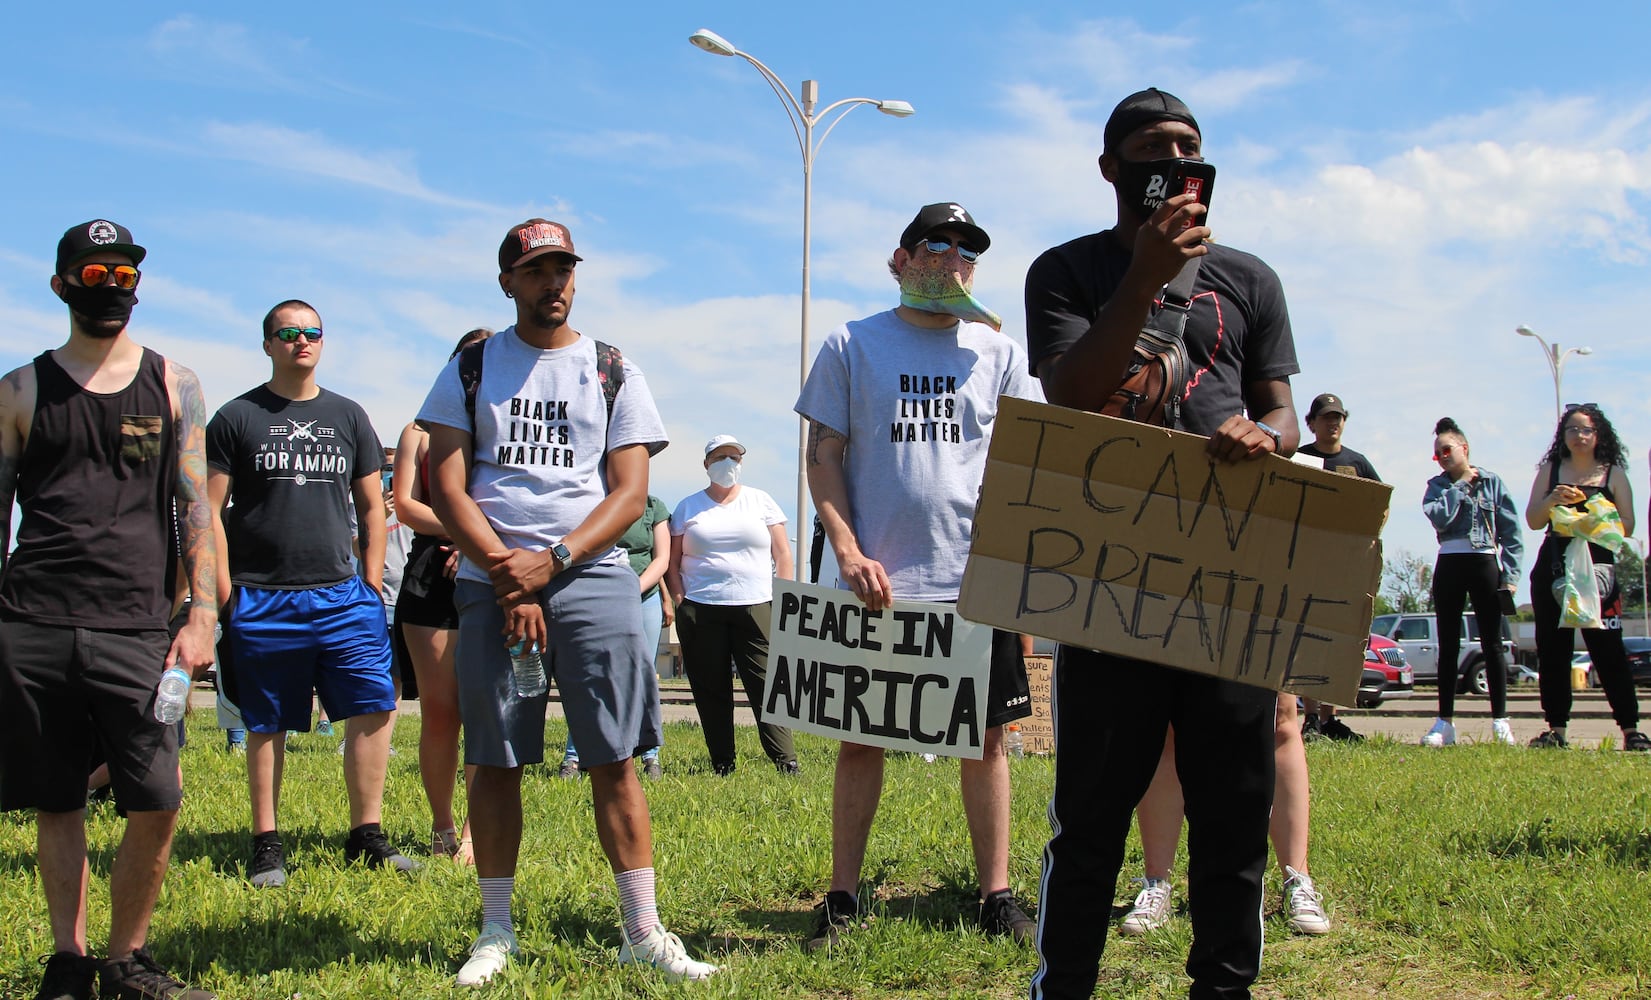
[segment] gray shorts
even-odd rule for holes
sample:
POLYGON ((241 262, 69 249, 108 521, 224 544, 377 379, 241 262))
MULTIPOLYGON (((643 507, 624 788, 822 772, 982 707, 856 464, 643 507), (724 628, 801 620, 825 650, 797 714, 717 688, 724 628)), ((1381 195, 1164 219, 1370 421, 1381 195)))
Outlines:
MULTIPOLYGON (((541 595, 547 627, 546 672, 557 688, 571 735, 584 766, 599 766, 630 759, 638 748, 660 745, 661 731, 657 676, 642 628, 636 576, 627 565, 590 564, 573 567, 555 576, 541 595)), ((504 616, 489 585, 459 580, 454 593, 460 621, 456 665, 466 764, 513 767, 544 762, 547 695, 523 699, 515 693, 511 665, 503 634, 504 616)))

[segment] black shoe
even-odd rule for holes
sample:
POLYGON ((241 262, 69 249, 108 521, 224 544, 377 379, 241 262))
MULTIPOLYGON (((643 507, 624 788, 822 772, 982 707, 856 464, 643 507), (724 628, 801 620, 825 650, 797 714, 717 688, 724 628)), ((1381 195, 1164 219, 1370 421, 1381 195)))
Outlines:
POLYGON ((1568 748, 1568 743, 1565 737, 1550 729, 1544 732, 1530 741, 1529 746, 1535 748, 1568 748))
POLYGON ((409 872, 418 870, 421 866, 416 862, 404 856, 391 845, 377 823, 366 824, 351 831, 346 843, 346 861, 351 863, 361 860, 370 868, 381 868, 388 867, 398 871, 409 872))
POLYGON ((1302 716, 1301 734, 1304 741, 1311 741, 1325 735, 1320 722, 1316 714, 1306 714, 1302 716))
POLYGON ((1651 750, 1651 737, 1647 737, 1644 733, 1636 730, 1626 735, 1624 739, 1623 750, 1628 751, 1646 752, 1651 750))
POLYGON ((1365 741, 1365 737, 1352 730, 1338 717, 1333 717, 1329 720, 1321 723, 1318 729, 1322 735, 1332 740, 1356 743, 1365 741))
POLYGON ((796 776, 801 774, 801 770, 800 763, 795 760, 776 762, 776 768, 782 774, 792 776, 796 776))
POLYGON ((254 887, 261 888, 283 886, 287 880, 287 873, 284 867, 284 850, 282 842, 278 834, 271 833, 253 837, 253 856, 249 880, 254 887))
POLYGON ((854 928, 858 915, 858 904, 851 894, 841 891, 829 891, 818 908, 817 925, 811 936, 804 943, 804 951, 810 954, 836 947, 842 936, 854 928))
POLYGON ((98 966, 97 960, 88 956, 65 952, 58 952, 39 960, 45 968, 35 1000, 92 1000, 94 979, 98 966))
POLYGON ((99 1000, 217 1000, 216 995, 208 991, 191 988, 167 973, 145 949, 140 948, 124 959, 107 961, 103 964, 100 974, 99 1000))
POLYGON ((1035 936, 1036 922, 1025 913, 1008 888, 990 894, 979 904, 977 923, 981 930, 988 935, 1010 937, 1019 944, 1030 944, 1035 936))
POLYGON ((722 762, 724 763, 713 762, 713 773, 719 776, 727 776, 731 775, 735 772, 736 766, 734 762, 722 762))

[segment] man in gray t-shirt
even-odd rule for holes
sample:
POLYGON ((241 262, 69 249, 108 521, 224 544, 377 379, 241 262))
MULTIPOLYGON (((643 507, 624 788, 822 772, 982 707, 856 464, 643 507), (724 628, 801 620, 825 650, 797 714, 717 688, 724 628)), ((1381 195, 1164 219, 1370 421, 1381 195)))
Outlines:
MULTIPOLYGON (((1001 395, 1040 399, 1021 347, 999 332, 1002 323, 971 294, 975 261, 991 242, 959 204, 926 205, 904 232, 888 264, 901 288, 900 306, 838 328, 825 339, 795 409, 810 421, 807 473, 813 499, 840 569, 840 582, 872 610, 886 609, 894 599, 955 603, 958 597, 989 440, 1001 395)), ((979 924, 986 931, 1029 941, 1033 926, 1008 889, 1010 781, 1002 730, 1008 722, 1031 715, 1021 636, 994 631, 983 758, 961 761, 962 798, 980 880, 979 924)), ((839 748, 834 791, 832 880, 808 951, 829 947, 856 922, 858 881, 882 787, 883 749, 845 742, 839 748)))
POLYGON ((657 678, 643 636, 636 576, 616 542, 645 509, 649 458, 667 446, 666 434, 641 370, 568 325, 579 258, 564 225, 533 218, 510 229, 499 249, 499 285, 516 306, 516 324, 458 355, 439 376, 418 417, 430 430, 429 466, 433 507, 463 557, 454 595, 459 617, 457 664, 466 761, 477 766, 468 801, 482 901, 482 929, 457 977, 458 985, 482 985, 502 970, 517 950, 510 903, 523 830, 521 782, 524 765, 543 762, 546 697, 543 681, 519 689, 512 660, 539 648, 545 672, 555 678, 571 734, 589 774, 599 839, 616 880, 623 923, 619 961, 652 964, 670 980, 707 978, 716 967, 692 959, 658 920, 648 807, 630 759, 635 748, 659 744, 657 678))

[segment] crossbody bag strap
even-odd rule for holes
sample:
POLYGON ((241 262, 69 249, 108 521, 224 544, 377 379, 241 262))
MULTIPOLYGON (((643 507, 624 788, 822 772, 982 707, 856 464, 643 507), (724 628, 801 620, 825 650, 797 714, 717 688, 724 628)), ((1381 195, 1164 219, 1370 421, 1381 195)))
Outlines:
POLYGON ((1190 308, 1193 288, 1203 257, 1196 257, 1186 262, 1180 272, 1163 290, 1162 305, 1148 320, 1143 328, 1139 339, 1156 353, 1162 353, 1182 339, 1190 308))

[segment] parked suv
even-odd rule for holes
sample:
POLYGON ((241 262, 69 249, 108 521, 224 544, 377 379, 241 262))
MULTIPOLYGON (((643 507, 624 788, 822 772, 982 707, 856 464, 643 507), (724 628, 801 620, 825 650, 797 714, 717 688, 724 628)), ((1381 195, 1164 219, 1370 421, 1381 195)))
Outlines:
MULTIPOLYGON (((1436 617, 1431 612, 1376 615, 1371 627, 1373 633, 1393 639, 1404 649, 1407 661, 1413 670, 1415 685, 1437 685, 1439 647, 1436 617)), ((1457 688, 1458 692, 1487 695, 1489 690, 1483 653, 1479 644, 1479 633, 1476 618, 1464 614, 1457 688)), ((1519 675, 1518 649, 1508 618, 1502 619, 1504 657, 1510 684, 1516 682, 1519 675)))

